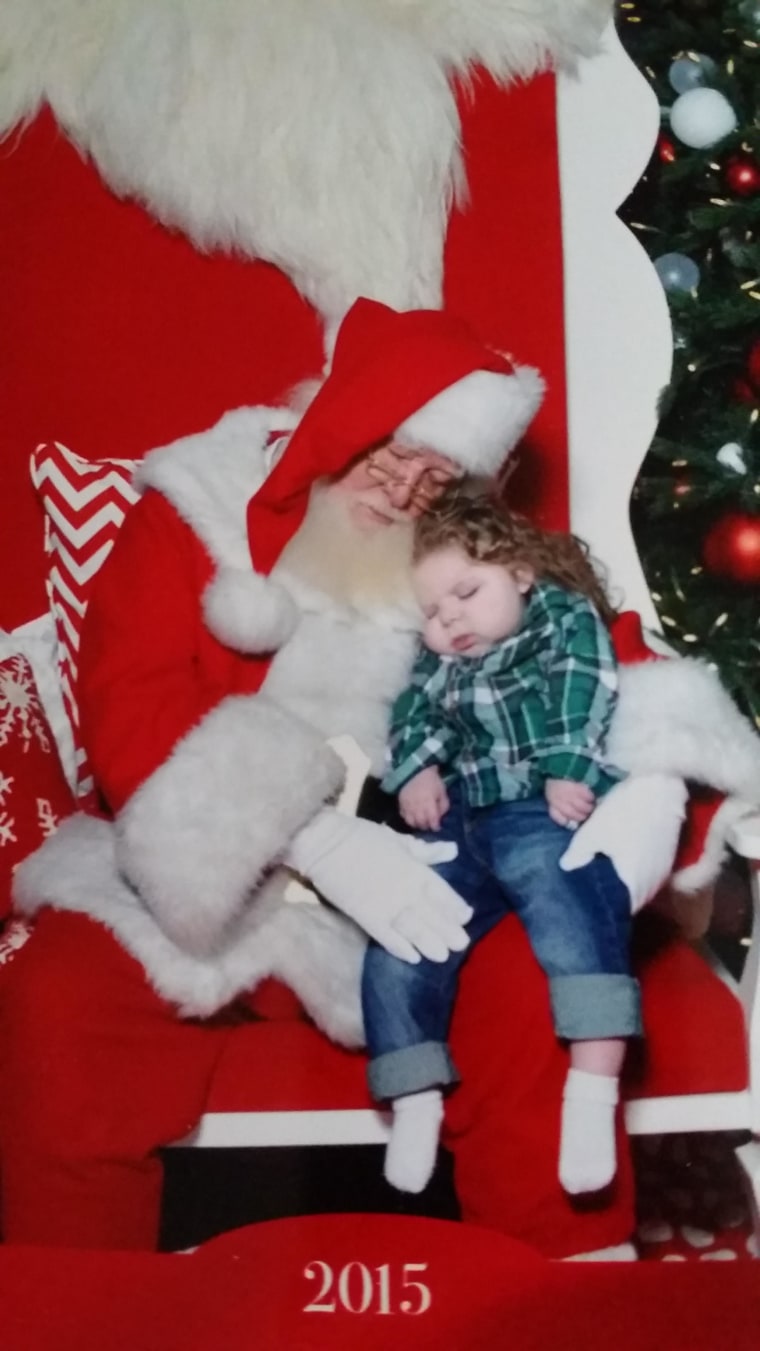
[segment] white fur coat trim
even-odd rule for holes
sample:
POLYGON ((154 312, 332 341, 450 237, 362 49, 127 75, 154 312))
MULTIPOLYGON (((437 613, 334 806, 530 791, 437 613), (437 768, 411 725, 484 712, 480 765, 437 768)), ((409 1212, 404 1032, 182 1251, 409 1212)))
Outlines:
POLYGON ((269 975, 282 980, 298 993, 308 1012, 331 1039, 348 1046, 358 1046, 364 1041, 359 1001, 360 973, 367 940, 351 922, 325 906, 287 904, 282 895, 290 875, 278 869, 257 893, 255 905, 246 907, 232 939, 211 957, 192 956, 170 940, 116 870, 113 825, 80 814, 71 818, 16 870, 13 887, 16 910, 31 917, 45 905, 85 915, 107 927, 140 964, 157 993, 178 1007, 181 1016, 206 1018, 225 1006, 240 993, 251 991, 269 975))
POLYGON ((591 53, 612 11, 612 0, 321 0, 24 0, 4 0, 0 10, 0 135, 47 101, 75 144, 91 157, 116 193, 142 201, 158 219, 183 230, 201 249, 225 248, 268 260, 282 269, 330 322, 340 317, 359 294, 402 308, 440 305, 443 245, 451 201, 465 190, 458 113, 450 81, 479 63, 501 80, 524 79, 549 66, 572 66, 577 57, 591 53))
POLYGON ((292 431, 300 416, 291 408, 243 407, 228 412, 210 429, 181 439, 147 454, 135 477, 138 489, 153 488, 166 497, 203 543, 218 569, 203 598, 204 619, 210 631, 224 644, 240 651, 268 653, 276 650, 291 636, 297 621, 297 610, 282 586, 252 571, 246 517, 248 501, 264 480, 271 467, 272 453, 267 440, 273 431, 292 431))
POLYGON ((251 566, 246 517, 248 501, 265 480, 271 466, 267 443, 271 432, 294 430, 300 416, 289 407, 238 407, 226 413, 213 427, 150 451, 145 457, 135 474, 135 485, 141 491, 149 487, 155 489, 170 501, 180 516, 200 538, 212 559, 220 566, 249 570, 251 566))
POLYGON ((607 748, 610 761, 632 774, 662 773, 681 777, 760 806, 760 737, 723 687, 716 673, 701 661, 688 658, 675 658, 620 667, 619 700, 612 722, 607 748))
POLYGON ((120 872, 135 889, 164 932, 185 951, 201 958, 213 955, 235 929, 252 890, 285 850, 293 836, 325 802, 337 796, 344 782, 344 765, 318 732, 290 712, 286 713, 262 694, 228 696, 176 745, 168 760, 147 779, 122 808, 116 823, 116 859, 120 872))
POLYGON ((505 457, 520 440, 539 408, 546 387, 537 369, 517 366, 510 377, 485 370, 475 371, 445 389, 404 421, 397 430, 397 438, 409 446, 433 449, 450 458, 472 473, 493 476, 502 467, 505 457))
MULTIPOLYGON (((699 860, 674 874, 673 885, 682 892, 695 892, 715 879, 727 852, 727 837, 734 822, 760 807, 760 739, 749 719, 743 716, 713 670, 696 659, 675 658, 620 667, 619 700, 612 722, 607 749, 610 760, 633 775, 666 774, 718 790, 728 796, 711 821, 699 860)), ((636 830, 636 821, 631 821, 629 829, 636 830)))

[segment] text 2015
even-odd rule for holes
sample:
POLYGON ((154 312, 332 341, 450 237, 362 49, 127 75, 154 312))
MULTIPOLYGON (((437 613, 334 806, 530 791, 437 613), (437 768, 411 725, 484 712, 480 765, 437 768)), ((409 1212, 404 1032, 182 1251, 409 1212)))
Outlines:
POLYGON ((432 1294, 428 1285, 418 1277, 427 1270, 428 1263, 404 1263, 398 1268, 385 1264, 372 1268, 359 1261, 349 1262, 336 1273, 327 1262, 315 1260, 306 1264, 303 1273, 307 1280, 321 1282, 313 1301, 304 1305, 303 1312, 318 1313, 334 1313, 339 1309, 355 1314, 391 1315, 397 1313, 416 1316, 426 1312, 432 1305, 432 1294))

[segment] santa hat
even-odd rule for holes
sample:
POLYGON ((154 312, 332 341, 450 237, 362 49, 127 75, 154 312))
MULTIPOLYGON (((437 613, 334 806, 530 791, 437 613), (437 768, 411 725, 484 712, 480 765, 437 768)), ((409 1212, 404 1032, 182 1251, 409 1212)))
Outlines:
POLYGON ((342 473, 355 458, 392 435, 406 446, 436 451, 454 461, 462 470, 489 476, 497 472, 530 423, 541 402, 545 384, 535 368, 520 367, 479 340, 462 320, 441 311, 419 310, 398 312, 374 300, 359 298, 349 310, 337 332, 331 370, 289 440, 279 460, 248 505, 247 526, 253 573, 219 574, 203 598, 207 626, 226 644, 247 652, 270 652, 286 641, 298 617, 286 591, 266 576, 303 520, 314 481, 342 473))
POLYGON ((304 517, 314 480, 341 473, 357 456, 394 434, 405 446, 437 451, 471 473, 494 475, 523 434, 540 405, 544 384, 536 369, 515 366, 510 358, 484 345, 460 319, 441 311, 419 310, 398 312, 376 301, 360 297, 349 310, 337 334, 330 373, 293 434, 282 457, 248 506, 248 531, 252 562, 257 572, 268 573, 304 517))

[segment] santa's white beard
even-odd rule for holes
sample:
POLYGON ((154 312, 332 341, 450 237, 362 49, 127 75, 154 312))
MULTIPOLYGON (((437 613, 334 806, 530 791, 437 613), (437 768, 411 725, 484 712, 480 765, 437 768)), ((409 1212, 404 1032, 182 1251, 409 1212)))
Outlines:
POLYGON ((405 519, 375 526, 358 524, 351 515, 345 495, 320 485, 313 489, 303 523, 281 554, 274 572, 283 572, 341 604, 365 612, 387 607, 408 609, 410 613, 417 613, 411 587, 412 522, 405 519))

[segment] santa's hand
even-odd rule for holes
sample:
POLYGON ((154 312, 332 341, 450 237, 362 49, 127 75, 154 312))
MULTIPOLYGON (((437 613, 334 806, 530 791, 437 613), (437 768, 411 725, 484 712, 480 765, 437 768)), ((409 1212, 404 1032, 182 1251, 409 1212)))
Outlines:
POLYGON ((429 868, 429 863, 445 861, 456 855, 456 845, 421 842, 369 821, 346 816, 326 807, 293 840, 284 862, 310 879, 323 896, 394 956, 414 964, 424 957, 436 962, 444 962, 452 951, 463 951, 470 942, 464 926, 472 916, 471 907, 429 868))
POLYGON ((587 865, 598 853, 610 859, 619 877, 628 888, 634 913, 655 896, 671 875, 688 796, 686 786, 681 779, 662 774, 627 777, 600 800, 593 813, 576 832, 560 860, 560 867, 567 872, 587 865))

